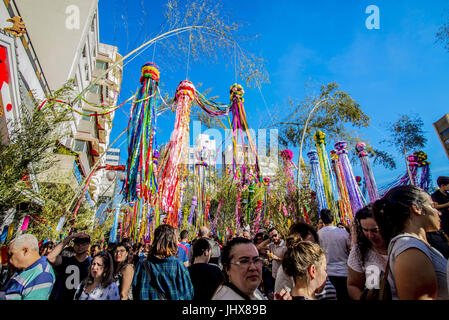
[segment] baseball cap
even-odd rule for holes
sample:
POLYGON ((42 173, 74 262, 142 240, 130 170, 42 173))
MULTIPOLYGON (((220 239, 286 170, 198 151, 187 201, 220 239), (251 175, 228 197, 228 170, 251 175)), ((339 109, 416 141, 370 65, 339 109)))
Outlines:
POLYGON ((82 244, 89 243, 91 242, 90 237, 90 236, 86 234, 83 234, 74 239, 73 240, 74 243, 82 244))

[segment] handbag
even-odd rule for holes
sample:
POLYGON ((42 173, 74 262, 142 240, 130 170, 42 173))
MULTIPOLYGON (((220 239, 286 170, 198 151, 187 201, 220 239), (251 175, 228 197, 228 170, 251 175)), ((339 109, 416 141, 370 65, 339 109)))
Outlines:
POLYGON ((389 269, 390 255, 388 255, 387 266, 386 264, 385 272, 382 279, 380 283, 380 288, 378 289, 373 288, 371 289, 365 288, 362 293, 360 300, 368 301, 387 300, 392 300, 391 289, 391 288, 388 282, 388 275, 390 270, 389 269))

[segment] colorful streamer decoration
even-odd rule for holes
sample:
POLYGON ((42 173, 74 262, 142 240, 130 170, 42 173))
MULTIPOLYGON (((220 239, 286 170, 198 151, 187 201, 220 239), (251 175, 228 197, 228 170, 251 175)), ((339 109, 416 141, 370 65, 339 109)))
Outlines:
POLYGON ((249 185, 251 180, 254 178, 257 182, 262 182, 262 179, 260 175, 259 161, 255 146, 252 140, 247 121, 247 119, 244 107, 244 91, 242 86, 238 84, 233 84, 230 89, 230 95, 232 118, 231 126, 233 135, 233 164, 234 178, 237 179, 239 172, 241 176, 241 186, 249 185), (242 165, 239 170, 237 152, 238 148, 237 146, 239 135, 241 138, 241 144, 244 158, 242 165), (248 145, 254 159, 254 171, 250 165, 251 160, 249 152, 244 152, 248 145), (248 144, 245 143, 245 135, 248 140, 248 144))
POLYGON ((317 131, 314 135, 315 144, 317 148, 318 159, 320 164, 321 171, 323 179, 323 184, 325 191, 326 199, 330 210, 334 212, 335 206, 335 201, 334 194, 337 192, 333 192, 336 188, 334 183, 335 179, 332 171, 330 162, 327 156, 325 137, 326 137, 325 133, 321 131, 317 131))
POLYGON ((176 107, 176 112, 175 125, 167 148, 163 157, 163 165, 161 168, 161 176, 159 184, 159 193, 161 208, 167 215, 167 223, 176 228, 178 224, 178 216, 181 205, 181 189, 183 186, 185 178, 182 171, 183 165, 188 163, 188 152, 189 126, 191 107, 192 102, 195 97, 195 87, 190 81, 182 81, 178 86, 175 97, 176 107))
POLYGON ((362 142, 356 145, 356 151, 358 152, 358 156, 361 162, 366 187, 370 201, 373 202, 379 199, 379 196, 376 183, 370 163, 367 152, 365 152, 366 144, 362 142))
POLYGON ((426 153, 422 151, 419 151, 414 153, 418 158, 418 165, 421 169, 421 174, 418 186, 425 191, 429 193, 433 190, 432 178, 431 174, 430 167, 431 162, 427 161, 428 157, 426 153))
POLYGON ((287 190, 288 194, 294 194, 296 191, 296 184, 294 180, 294 172, 293 170, 294 166, 292 162, 293 154, 292 150, 286 149, 280 153, 282 160, 283 158, 285 172, 288 180, 287 181, 287 190))
POLYGON ((207 205, 206 182, 206 170, 208 166, 208 161, 207 163, 208 155, 208 150, 204 147, 194 153, 198 163, 195 164, 196 174, 196 193, 198 201, 197 204, 198 208, 198 212, 195 226, 195 232, 200 227, 205 225, 207 210, 207 205))
POLYGON ((144 65, 141 70, 142 74, 140 81, 141 85, 137 97, 132 106, 130 120, 128 126, 128 160, 126 168, 126 176, 123 188, 123 192, 124 198, 128 201, 134 201, 143 198, 148 202, 151 196, 157 194, 157 185, 155 175, 155 168, 159 155, 155 139, 156 119, 156 92, 159 81, 159 71, 157 65, 150 62, 144 65))
POLYGON ((358 185, 354 175, 353 170, 348 157, 346 148, 347 144, 345 141, 340 141, 335 144, 335 148, 338 155, 347 189, 351 205, 353 215, 354 217, 355 213, 366 205, 366 202, 358 185))
POLYGON ((328 208, 328 205, 326 199, 325 189, 323 184, 323 180, 320 166, 319 164, 318 153, 316 150, 312 150, 306 154, 309 157, 311 166, 313 180, 315 183, 315 187, 318 206, 319 216, 322 209, 328 208))

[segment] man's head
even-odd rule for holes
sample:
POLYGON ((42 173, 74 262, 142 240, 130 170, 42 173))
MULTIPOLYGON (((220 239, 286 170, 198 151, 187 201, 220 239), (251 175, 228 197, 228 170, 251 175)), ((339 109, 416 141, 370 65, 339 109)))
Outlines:
POLYGON ((209 233, 210 233, 208 228, 205 226, 204 226, 200 228, 198 234, 200 238, 204 238, 203 237, 207 238, 209 237, 209 233))
POLYGON ((437 179, 437 184, 440 189, 440 190, 445 191, 449 191, 449 177, 447 176, 439 176, 437 179))
POLYGON ((245 232, 244 230, 242 235, 244 237, 242 238, 251 239, 251 236, 250 231, 245 230, 245 232))
POLYGON ((332 213, 330 209, 324 208, 326 209, 322 209, 320 212, 321 219, 325 225, 328 225, 333 223, 334 218, 332 213))
POLYGON ((201 260, 201 262, 206 263, 208 263, 210 259, 211 253, 211 248, 210 244, 208 240, 204 238, 201 238, 194 242, 194 243, 192 247, 193 252, 192 250, 193 259, 198 258, 197 260, 201 260))
POLYGON ((276 244, 279 244, 281 241, 282 240, 278 231, 276 228, 271 228, 269 231, 269 235, 272 242, 276 244))
POLYGON ((9 263, 17 269, 22 270, 27 268, 37 261, 40 258, 39 251, 38 241, 35 236, 29 234, 25 234, 19 236, 12 241, 9 246, 8 251, 8 259, 9 263))
POLYGON ((181 241, 183 242, 187 242, 188 238, 188 232, 187 230, 183 230, 182 232, 181 230, 180 237, 181 241))
POLYGON ((90 236, 84 233, 80 233, 77 237, 73 239, 73 246, 75 254, 75 255, 80 256, 88 252, 90 243, 90 236))

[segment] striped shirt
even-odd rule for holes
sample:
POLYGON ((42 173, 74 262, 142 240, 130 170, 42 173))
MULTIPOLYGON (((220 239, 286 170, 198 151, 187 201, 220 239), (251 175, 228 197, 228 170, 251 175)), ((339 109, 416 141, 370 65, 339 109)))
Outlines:
POLYGON ((0 300, 48 300, 51 291, 55 282, 55 273, 46 256, 43 256, 30 266, 23 271, 17 274, 17 273, 6 283, 4 287, 0 289, 0 300))

